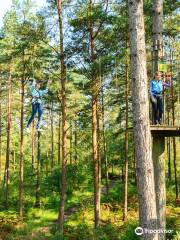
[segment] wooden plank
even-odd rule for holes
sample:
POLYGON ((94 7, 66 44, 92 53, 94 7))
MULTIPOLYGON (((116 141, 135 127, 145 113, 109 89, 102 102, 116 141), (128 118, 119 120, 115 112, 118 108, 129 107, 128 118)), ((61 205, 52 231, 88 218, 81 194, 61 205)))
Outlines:
POLYGON ((174 126, 160 125, 152 125, 150 126, 151 130, 162 130, 160 131, 167 130, 172 131, 176 130, 180 130, 180 126, 174 126))
POLYGON ((179 136, 180 138, 180 127, 178 126, 164 126, 166 125, 162 126, 164 125, 159 126, 153 125, 150 127, 152 135, 155 136, 171 137, 177 137, 179 136))
MULTIPOLYGON (((180 126, 174 126, 158 125, 151 125, 150 127, 152 135, 155 136, 171 137, 180 137, 180 126)), ((129 128, 128 129, 129 132, 133 131, 133 127, 131 127, 129 128)))

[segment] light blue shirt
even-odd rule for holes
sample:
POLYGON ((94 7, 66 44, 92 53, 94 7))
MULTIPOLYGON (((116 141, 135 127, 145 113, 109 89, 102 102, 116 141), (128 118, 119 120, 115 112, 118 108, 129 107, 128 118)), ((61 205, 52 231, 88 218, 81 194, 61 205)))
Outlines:
POLYGON ((171 85, 162 81, 163 80, 157 80, 153 79, 152 81, 151 79, 150 88, 150 93, 151 97, 153 95, 162 95, 163 90, 165 90, 162 88, 166 87, 170 87, 171 85))
POLYGON ((31 90, 32 99, 32 103, 38 103, 42 104, 43 103, 42 98, 42 96, 48 93, 48 89, 47 86, 45 90, 40 90, 35 87, 36 84, 34 80, 33 83, 30 85, 29 86, 30 92, 31 90))

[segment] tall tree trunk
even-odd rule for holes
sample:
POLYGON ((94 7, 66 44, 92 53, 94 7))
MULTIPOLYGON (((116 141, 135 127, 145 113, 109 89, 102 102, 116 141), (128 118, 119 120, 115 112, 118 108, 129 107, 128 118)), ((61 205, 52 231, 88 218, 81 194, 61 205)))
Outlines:
POLYGON ((107 150, 106 136, 105 133, 105 126, 104 111, 104 94, 103 87, 102 85, 101 96, 102 112, 102 130, 103 144, 104 160, 105 171, 106 187, 106 194, 110 193, 109 192, 109 183, 108 168, 107 150))
MULTIPOLYGON (((123 220, 126 221, 127 221, 127 212, 128 208, 127 204, 128 196, 128 77, 129 79, 128 72, 128 60, 127 51, 126 54, 126 83, 125 94, 126 110, 126 122, 125 139, 125 174, 124 191, 124 207, 123 220)), ((126 43, 126 50, 127 48, 127 41, 126 43)))
POLYGON ((34 172, 35 166, 35 124, 33 119, 32 126, 32 172, 34 172))
MULTIPOLYGON (((121 164, 120 174, 120 178, 122 182, 123 184, 124 182, 124 177, 125 179, 124 174, 124 166, 125 165, 121 164)), ((123 149, 124 149, 120 140, 120 145, 119 150, 120 148, 119 158, 122 159, 123 157, 123 149)), ((122 128, 122 111, 120 107, 119 117, 119 121, 120 129, 122 128)), ((119 87, 119 95, 121 91, 119 87)))
POLYGON ((40 184, 41 178, 41 145, 40 140, 41 134, 38 130, 38 142, 37 157, 37 173, 36 188, 36 198, 35 207, 39 208, 41 204, 40 201, 40 189, 41 185, 40 187, 41 182, 40 184))
MULTIPOLYGON (((167 153, 168 157, 167 155, 168 159, 168 178, 170 182, 171 180, 171 139, 169 136, 167 139, 167 153)), ((168 125, 170 125, 170 114, 168 109, 168 125)))
POLYGON ((15 171, 16 167, 16 155, 15 144, 14 144, 13 157, 13 171, 15 171))
POLYGON ((47 143, 46 148, 46 178, 48 175, 48 170, 49 156, 49 147, 47 143))
POLYGON ((70 122, 70 150, 69 154, 70 160, 69 158, 70 162, 70 165, 72 165, 72 160, 73 146, 73 130, 72 119, 70 122))
MULTIPOLYGON (((158 229, 160 229, 165 230, 166 226, 166 194, 165 175, 165 161, 164 157, 165 145, 165 138, 163 137, 157 136, 153 136, 153 151, 154 171, 155 182, 156 196, 156 201, 157 213, 157 217, 158 229)), ((161 240, 165 239, 165 235, 164 233, 160 233, 159 235, 159 239, 161 240)))
POLYGON ((170 182, 172 178, 171 175, 172 175, 171 172, 171 139, 169 136, 167 139, 167 146, 168 160, 168 178, 170 182))
POLYGON ((61 161, 61 112, 59 112, 59 119, 58 134, 58 164, 60 167, 61 161))
POLYGON ((50 114, 51 118, 51 171, 52 171, 55 164, 54 163, 54 124, 53 109, 53 103, 52 101, 51 110, 51 116, 50 114))
MULTIPOLYGON (((154 171, 155 179, 156 201, 157 212, 158 224, 158 228, 161 229, 165 230, 166 224, 165 207, 166 209, 166 189, 165 172, 164 149, 165 148, 164 143, 165 145, 164 140, 157 137, 153 137, 153 145, 154 157, 153 155, 154 161, 154 171), (159 153, 159 157, 157 157, 156 152, 159 153), (157 149, 157 147, 158 146, 161 148, 157 149)), ((153 0, 153 26, 152 30, 153 34, 152 39, 153 37, 153 75, 158 69, 158 62, 163 56, 162 57, 163 49, 163 36, 162 31, 163 33, 163 0, 153 0)), ((166 234, 162 233, 158 235, 161 240, 165 239, 165 235, 166 234)))
MULTIPOLYGON (((174 171, 175 186, 176 192, 176 199, 177 199, 179 194, 178 187, 177 171, 176 156, 176 140, 174 136, 173 139, 173 155, 174 171)), ((172 107, 172 121, 174 127, 175 125, 175 106, 174 93, 174 89, 173 80, 171 77, 171 91, 172 107)), ((173 56, 173 52, 171 48, 170 52, 170 56, 171 54, 170 58, 171 72, 172 74, 172 68, 173 56)))
MULTIPOLYGON (((137 184, 137 177, 136 164, 136 159, 135 148, 133 145, 133 153, 134 167, 134 174, 135 184, 137 184)), ((134 140, 134 135, 133 138, 134 140)))
POLYGON ((7 107, 7 136, 6 151, 6 155, 5 172, 5 206, 7 210, 9 203, 8 205, 9 195, 9 185, 10 181, 9 172, 10 154, 10 145, 11 127, 11 85, 12 83, 11 72, 10 70, 8 81, 8 90, 7 107))
MULTIPOLYGON (((99 207, 98 205, 99 209, 99 218, 100 216, 100 205, 101 189, 101 150, 100 152, 101 148, 101 144, 100 146, 101 138, 100 123, 100 107, 98 103, 97 108, 98 106, 97 111, 97 137, 98 149, 97 147, 98 151, 98 171, 99 177, 98 175, 99 183, 99 187, 98 185, 99 194, 98 192, 99 198, 98 203, 99 207)), ((98 88, 99 90, 99 85, 98 88)), ((99 93, 98 94, 99 96, 99 93)))
POLYGON ((75 153, 74 158, 76 165, 77 163, 78 156, 77 149, 77 140, 78 142, 77 135, 77 120, 75 120, 75 124, 74 137, 74 143, 75 153))
POLYGON ((20 138, 20 168, 19 172, 20 178, 19 195, 19 213, 20 217, 23 217, 24 203, 24 91, 25 73, 25 66, 24 55, 24 51, 23 53, 23 75, 21 81, 21 116, 20 125, 21 129, 20 138))
POLYGON ((163 47, 163 37, 162 33, 163 27, 163 0, 153 0, 153 22, 152 31, 153 37, 152 35, 153 41, 153 50, 152 55, 153 53, 152 60, 152 73, 154 74, 158 69, 158 60, 162 57, 163 47))
POLYGON ((176 140, 174 136, 173 138, 173 158, 174 162, 173 160, 174 166, 174 174, 175 184, 176 194, 176 198, 177 200, 179 195, 178 186, 177 171, 176 156, 176 140))
MULTIPOLYGON (((49 168, 49 151, 50 145, 49 147, 49 142, 47 142, 46 147, 46 176, 48 176, 49 168)), ((50 110, 49 110, 47 114, 48 114, 47 117, 48 126, 50 125, 50 110)), ((47 139, 50 139, 49 130, 49 126, 47 132, 47 139)), ((50 106, 48 107, 50 108, 50 106)))
POLYGON ((66 178, 66 168, 68 155, 67 152, 67 113, 66 94, 66 72, 64 54, 64 41, 63 32, 62 13, 62 2, 61 0, 57 0, 57 4, 58 16, 59 23, 60 43, 60 55, 61 75, 60 79, 61 87, 61 93, 62 113, 62 161, 61 176, 62 174, 61 181, 61 196, 59 212, 59 229, 62 234, 63 232, 64 218, 64 214, 65 200, 67 187, 66 178))
POLYGON ((1 84, 0 87, 0 183, 1 185, 2 175, 2 108, 1 105, 2 107, 1 102, 1 84))
MULTIPOLYGON (((95 223, 95 227, 96 229, 99 225, 100 217, 100 187, 99 170, 100 166, 99 165, 99 151, 98 146, 99 148, 98 141, 98 118, 97 120, 98 114, 98 90, 99 92, 98 86, 97 73, 95 68, 94 65, 96 58, 95 54, 94 35, 92 19, 90 19, 89 29, 90 39, 91 62, 92 66, 91 75, 92 97, 92 141, 93 155, 94 175, 94 211, 95 223)), ((89 9, 90 7, 90 14, 91 16, 92 8, 92 0, 90 0, 89 9)))
MULTIPOLYGON (((143 0, 129 0, 128 3, 129 8, 130 28, 130 38, 131 60, 132 82, 132 98, 133 112, 134 132, 135 148, 136 158, 137 176, 137 180, 139 200, 139 207, 140 225, 142 228, 153 229, 157 229, 156 199, 155 191, 154 176, 153 164, 152 159, 152 154, 151 137, 149 119, 149 113, 148 88, 147 90, 148 83, 147 78, 146 59, 145 36, 144 24, 143 7, 143 0)), ((148 240, 158 240, 158 233, 150 234, 144 232, 141 239, 148 240)))

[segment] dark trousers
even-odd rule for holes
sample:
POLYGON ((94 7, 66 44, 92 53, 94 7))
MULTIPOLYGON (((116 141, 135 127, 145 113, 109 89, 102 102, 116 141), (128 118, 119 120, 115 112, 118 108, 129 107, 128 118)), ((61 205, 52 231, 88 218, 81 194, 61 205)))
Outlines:
POLYGON ((29 127, 32 122, 33 121, 35 117, 37 112, 38 112, 38 117, 37 128, 39 128, 41 123, 43 110, 42 109, 42 105, 40 103, 34 102, 36 103, 32 103, 32 113, 31 117, 28 122, 27 127, 29 127))
POLYGON ((152 96, 151 97, 152 109, 153 119, 153 123, 155 124, 159 122, 160 124, 162 120, 163 110, 163 101, 162 96, 158 95, 154 95, 152 96))

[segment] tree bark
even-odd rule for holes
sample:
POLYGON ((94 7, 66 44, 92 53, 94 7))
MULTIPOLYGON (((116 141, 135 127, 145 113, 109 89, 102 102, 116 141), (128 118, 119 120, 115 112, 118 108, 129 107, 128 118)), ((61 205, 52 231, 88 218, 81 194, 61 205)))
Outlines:
MULTIPOLYGON (((164 165, 163 160, 164 155, 163 152, 159 152, 159 158, 158 155, 157 157, 155 152, 153 152, 154 164, 155 183, 156 195, 157 216, 158 218, 158 228, 161 229, 165 230, 166 224, 165 207, 166 209, 166 193, 165 188, 166 190, 165 173, 165 169, 164 165)), ((162 52, 163 54, 163 0, 153 0, 153 25, 152 29, 153 37, 152 35, 153 43, 153 74, 154 76, 155 71, 158 71, 158 61, 163 57, 162 52)), ((157 144, 161 141, 162 145, 159 150, 159 151, 164 150, 164 142, 163 142, 160 137, 159 139, 153 139, 153 146, 153 151, 156 151, 156 146, 154 146, 154 144, 157 144)), ((165 238, 165 234, 159 234, 159 239, 164 240, 165 238)), ((165 115, 164 113, 163 119, 165 119, 165 115)))
MULTIPOLYGON (((97 139, 98 149, 97 147, 98 151, 98 173, 99 177, 98 175, 99 182, 98 191, 99 191, 98 196, 99 194, 98 206, 99 204, 98 208, 99 206, 99 219, 101 214, 100 212, 101 210, 100 205, 101 189, 101 143, 100 145, 101 139, 100 123, 100 107, 98 103, 100 101, 96 100, 98 101, 97 104, 97 117, 96 115, 97 119, 97 139)), ((99 90, 99 85, 98 88, 99 90)), ((99 93, 98 94, 99 96, 99 93)))
MULTIPOLYGON (((134 169, 134 174, 135 184, 137 184, 137 177, 136 164, 136 159, 135 148, 133 145, 133 155, 134 169)), ((133 137, 134 139, 134 136, 133 137)))
MULTIPOLYGON (((47 142, 46 147, 46 176, 48 176, 49 170, 49 151, 50 145, 49 147, 49 142, 47 142)), ((48 126, 51 124, 50 123, 50 109, 48 112, 47 118, 48 126)), ((49 126, 48 128, 47 137, 49 139, 50 139, 49 130, 49 126)))
POLYGON ((21 132, 20 149, 20 159, 19 168, 20 166, 19 173, 20 180, 19 187, 19 216, 22 217, 23 217, 23 209, 24 205, 23 201, 24 195, 24 162, 24 125, 23 127, 24 119, 24 79, 22 79, 21 84, 21 132))
POLYGON ((24 54, 23 56, 23 76, 21 80, 21 119, 20 123, 21 127, 20 147, 20 168, 19 172, 20 178, 19 195, 19 213, 20 217, 23 217, 24 203, 24 91, 25 71, 24 54))
MULTIPOLYGON (((98 88, 97 73, 95 68, 94 65, 93 65, 96 59, 95 53, 94 36, 93 26, 92 19, 90 19, 89 26, 90 43, 91 61, 92 67, 91 72, 91 76, 92 96, 92 142, 93 156, 94 176, 94 211, 95 223, 95 227, 96 229, 99 225, 100 217, 100 187, 99 170, 100 166, 99 165, 99 154, 98 133, 98 93, 99 89, 98 88)), ((89 8, 90 12, 90 16, 91 15, 92 9, 92 0, 90 0, 89 8)))
MULTIPOLYGON (((174 136, 173 138, 173 155, 174 171, 174 177, 175 183, 176 195, 176 199, 178 199, 179 192, 178 187, 177 171, 176 156, 176 140, 174 136)), ((173 80, 171 77, 171 91, 172 107, 172 121, 174 127, 175 125, 175 110, 174 93, 174 89, 173 80)), ((171 74, 172 72, 172 68, 173 56, 173 52, 171 48, 170 53, 171 54, 170 58, 171 74)))
MULTIPOLYGON (((158 229, 166 230, 166 193, 165 174, 165 159, 164 155, 165 149, 165 138, 163 137, 157 136, 156 138, 154 135, 153 140, 153 157, 155 173, 155 179, 156 201, 158 225, 158 229)), ((164 233, 160 233, 159 236, 159 240, 161 240, 165 239, 165 235, 164 233)))
MULTIPOLYGON (((130 38, 131 60, 132 82, 132 99, 133 111, 134 133, 135 147, 136 157, 137 179, 138 190, 139 200, 139 208, 140 226, 144 229, 157 229, 156 199, 155 191, 154 176, 152 157, 151 135, 150 131, 149 116, 148 85, 147 77, 146 60, 145 35, 144 25, 143 6, 143 0, 128 0, 129 6, 130 30, 130 38)), ((148 232, 144 232, 141 239, 148 240, 158 240, 158 233, 148 234, 148 232)))
POLYGON ((11 127, 11 87, 12 81, 11 72, 10 70, 8 81, 8 90, 7 107, 7 119, 6 117, 7 125, 7 134, 6 151, 6 155, 5 172, 5 177, 4 175, 5 183, 5 206, 7 210, 9 203, 8 205, 9 195, 9 187, 10 179, 9 172, 10 154, 10 145, 11 127))
POLYGON ((61 196, 59 212, 59 229, 61 233, 63 233, 64 227, 64 214, 65 200, 67 187, 66 178, 66 173, 67 169, 66 168, 68 156, 67 151, 67 113, 66 94, 66 71, 64 55, 64 39, 63 32, 62 13, 62 2, 61 0, 57 0, 58 20, 59 24, 60 42, 60 55, 61 75, 60 79, 61 87, 61 93, 62 113, 62 159, 61 178, 61 196))
POLYGON ((70 160, 69 158, 70 162, 70 165, 72 165, 72 160, 73 146, 73 130, 72 119, 70 122, 70 149, 69 156, 70 160))
POLYGON ((172 175, 171 172, 171 138, 168 137, 167 140, 167 146, 168 160, 168 178, 170 182, 172 178, 171 175, 172 175))
MULTIPOLYGON (((168 178, 170 182, 171 180, 171 139, 169 136, 167 139, 167 150, 168 164, 168 178)), ((170 114, 168 109, 168 126, 170 123, 170 114)))
POLYGON ((103 87, 102 85, 102 89, 101 93, 102 97, 101 96, 102 112, 102 130, 103 144, 104 160, 105 171, 106 187, 106 194, 110 193, 109 192, 109 181, 108 166, 107 151, 107 145, 106 141, 105 128, 104 110, 104 94, 103 87))
POLYGON ((32 126, 32 172, 34 172, 35 166, 35 126, 34 121, 33 119, 32 126))
POLYGON ((1 105, 2 107, 1 102, 1 84, 0 87, 0 183, 1 185, 2 175, 2 108, 1 105))
MULTIPOLYGON (((127 204, 128 198, 128 60, 127 51, 126 53, 126 83, 125 94, 126 110, 126 122, 125 139, 125 174, 124 191, 124 205, 123 220, 126 221, 127 221, 127 214, 128 208, 127 204)), ((127 48, 127 42, 126 44, 126 50, 127 48)))
POLYGON ((46 148, 46 170, 45 168, 46 172, 46 178, 48 175, 48 170, 49 156, 49 147, 47 143, 46 148))
POLYGON ((37 172, 36 187, 36 198, 35 207, 40 208, 41 203, 40 200, 40 189, 41 185, 40 187, 41 182, 40 184, 41 178, 41 145, 40 140, 41 134, 38 130, 38 144, 37 148, 38 146, 37 153, 37 172))
POLYGON ((178 185, 177 172, 176 156, 176 141, 174 136, 173 138, 173 155, 174 159, 173 157, 174 162, 173 160, 174 166, 174 175, 175 183, 176 195, 176 199, 178 199, 179 195, 178 185))
POLYGON ((75 155, 74 156, 75 164, 77 164, 78 155, 77 150, 78 139, 77 138, 77 120, 75 120, 75 124, 74 137, 74 141, 75 155))
POLYGON ((14 144, 13 157, 13 171, 15 171, 16 167, 16 155, 15 144, 14 144))
POLYGON ((53 109, 53 103, 52 101, 51 108, 51 116, 50 114, 51 118, 51 171, 52 171, 55 165, 54 160, 54 124, 53 109))
POLYGON ((60 167, 61 163, 61 112, 59 112, 59 119, 58 134, 58 164, 60 167))
POLYGON ((163 36, 162 32, 163 28, 163 0, 153 0, 153 22, 152 31, 153 37, 152 35, 153 41, 153 52, 152 61, 153 65, 152 66, 152 73, 154 74, 158 69, 158 60, 164 56, 162 56, 163 48, 163 36))

